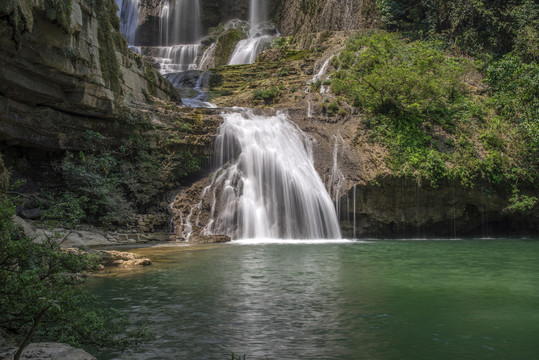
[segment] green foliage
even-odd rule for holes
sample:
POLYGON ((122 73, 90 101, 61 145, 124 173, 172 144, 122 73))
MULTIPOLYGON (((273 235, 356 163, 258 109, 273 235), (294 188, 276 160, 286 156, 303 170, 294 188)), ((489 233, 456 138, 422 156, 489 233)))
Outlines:
POLYGON ((334 101, 334 102, 325 101, 322 105, 322 111, 328 115, 329 116, 334 116, 338 114, 340 109, 339 103, 334 101))
POLYGON ((433 45, 422 42, 404 43, 398 35, 380 32, 369 35, 354 37, 345 50, 333 62, 339 69, 335 75, 332 88, 335 93, 345 95, 355 106, 368 113, 395 116, 401 120, 414 122, 414 118, 425 119, 451 127, 458 115, 466 89, 460 78, 470 69, 471 64, 466 59, 449 57, 433 45))
POLYGON ((273 103, 275 99, 276 98, 281 95, 281 93, 277 87, 272 87, 268 89, 258 89, 253 92, 253 96, 255 100, 263 100, 266 105, 269 105, 273 103))
POLYGON ((414 177, 419 181, 427 181, 435 187, 442 179, 458 179, 463 185, 471 186, 479 180, 507 186, 516 182, 533 183, 537 177, 537 114, 537 71, 535 63, 524 64, 513 57, 507 57, 490 67, 487 82, 491 87, 491 99, 487 102, 484 97, 470 93, 464 79, 473 78, 473 64, 470 60, 451 56, 441 50, 438 43, 402 41, 397 34, 389 34, 381 32, 361 35, 352 38, 343 52, 332 61, 337 70, 333 77, 332 90, 364 112, 363 129, 368 131, 371 140, 380 142, 388 148, 390 154, 386 161, 389 168, 400 174, 414 177), (493 116, 492 105, 497 109, 501 116, 493 116), (515 122, 521 124, 515 128, 515 122))
POLYGON ((221 86, 222 85, 224 80, 224 76, 220 73, 216 71, 210 71, 208 82, 210 89, 221 86))
POLYGON ((97 266, 95 257, 77 252, 61 250, 54 239, 50 238, 40 244, 32 242, 12 221, 15 211, 15 205, 5 192, 0 192, 0 328, 13 335, 19 340, 20 352, 15 356, 18 358, 23 349, 31 340, 48 341, 63 341, 75 345, 89 345, 122 348, 141 339, 141 333, 133 333, 125 337, 119 335, 125 327, 125 317, 117 312, 106 308, 96 308, 96 298, 88 294, 81 286, 85 279, 79 273, 88 270, 95 270, 97 266))
POLYGON ((114 0, 102 0, 100 6, 96 7, 99 22, 98 31, 98 38, 100 50, 99 53, 99 60, 103 77, 108 87, 113 91, 117 93, 121 92, 120 77, 120 68, 115 51, 117 49, 123 53, 127 52, 127 45, 125 40, 119 31, 119 20, 116 14, 117 6, 114 0))
POLYGON ((490 86, 491 94, 490 100, 500 115, 507 119, 511 119, 515 122, 520 124, 529 141, 539 150, 539 106, 539 66, 535 61, 528 64, 524 63, 517 56, 507 55, 505 57, 489 66, 487 70, 486 83, 490 86))
POLYGON ((398 30, 411 37, 425 39, 441 39, 449 46, 454 45, 471 54, 483 56, 488 53, 498 56, 514 51, 529 61, 538 59, 539 53, 539 26, 539 2, 532 0, 477 0, 469 1, 465 0, 451 1, 429 0, 375 0, 380 20, 388 30, 398 30))
POLYGON ((510 205, 507 207, 507 211, 512 212, 525 212, 530 210, 534 208, 538 201, 538 198, 535 196, 530 196, 521 194, 519 190, 515 188, 511 197, 509 200, 510 205))
POLYGON ((125 189, 127 197, 132 199, 138 208, 147 208, 157 198, 159 194, 174 186, 181 178, 200 171, 200 160, 189 152, 181 151, 166 153, 157 153, 145 150, 137 152, 137 161, 133 162, 123 162, 119 168, 122 188, 125 189))
POLYGON ((81 221, 90 222, 99 222, 111 225, 125 225, 129 223, 134 212, 132 206, 124 197, 120 187, 120 178, 117 171, 118 163, 117 159, 109 153, 97 154, 87 154, 80 152, 77 157, 68 152, 59 167, 66 184, 66 189, 55 196, 51 206, 44 214, 46 219, 59 221, 68 226, 73 226, 81 221))

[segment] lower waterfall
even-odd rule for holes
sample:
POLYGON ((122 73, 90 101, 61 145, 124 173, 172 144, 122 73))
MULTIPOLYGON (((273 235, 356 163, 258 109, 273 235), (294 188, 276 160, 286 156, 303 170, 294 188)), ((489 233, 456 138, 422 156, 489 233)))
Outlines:
MULTIPOLYGON (((230 236, 234 239, 243 238, 320 239, 339 239, 341 235, 336 212, 330 197, 314 167, 312 152, 312 140, 288 120, 288 116, 282 112, 271 115, 259 115, 248 109, 234 109, 223 114, 224 122, 220 127, 216 142, 217 164, 220 168, 215 173, 211 183, 203 192, 201 201, 197 206, 200 211, 204 206, 203 201, 211 202, 210 216, 203 231, 203 235, 224 234, 230 236)), ((184 227, 192 229, 190 222, 193 215, 193 209, 184 227)))

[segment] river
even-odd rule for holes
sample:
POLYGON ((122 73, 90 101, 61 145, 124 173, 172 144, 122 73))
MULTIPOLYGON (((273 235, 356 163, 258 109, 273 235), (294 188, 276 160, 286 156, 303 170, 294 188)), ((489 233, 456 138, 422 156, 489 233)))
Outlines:
POLYGON ((99 359, 231 359, 230 353, 255 359, 537 359, 539 352, 539 239, 494 239, 496 240, 318 241, 273 242, 243 241, 225 245, 149 247, 132 250, 154 259, 154 265, 141 270, 111 273, 107 276, 92 278, 87 286, 106 304, 127 311, 134 323, 145 324, 154 337, 138 348, 122 353, 104 352, 96 354, 99 359))

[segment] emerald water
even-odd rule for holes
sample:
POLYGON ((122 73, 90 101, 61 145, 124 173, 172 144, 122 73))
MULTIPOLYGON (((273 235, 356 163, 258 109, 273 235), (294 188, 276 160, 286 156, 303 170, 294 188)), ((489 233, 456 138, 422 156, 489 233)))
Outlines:
POLYGON ((255 359, 538 359, 539 353, 539 240, 500 240, 421 241, 304 242, 265 244, 244 243, 203 247, 165 247, 134 250, 155 259, 154 265, 146 269, 91 279, 89 289, 101 297, 103 302, 127 311, 134 322, 145 325, 155 337, 138 348, 121 353, 97 353, 98 359, 228 359, 231 352, 255 359))

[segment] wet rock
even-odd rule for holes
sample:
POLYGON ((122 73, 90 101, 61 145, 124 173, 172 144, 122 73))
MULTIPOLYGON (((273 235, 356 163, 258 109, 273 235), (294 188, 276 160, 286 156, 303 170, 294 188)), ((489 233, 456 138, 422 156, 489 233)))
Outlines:
POLYGON ((151 265, 152 263, 150 259, 141 257, 135 254, 131 253, 112 250, 105 251, 96 252, 100 258, 100 263, 105 266, 112 267, 142 267, 151 265))
MULTIPOLYGON (((75 348, 67 344, 46 342, 47 343, 33 343, 28 345, 22 354, 21 359, 46 360, 96 360, 96 358, 85 351, 84 350, 75 348)), ((0 349, 0 359, 7 360, 13 360, 13 355, 17 352, 17 347, 6 348, 0 349)))
POLYGON ((190 238, 189 242, 193 244, 204 244, 223 243, 230 242, 231 240, 232 239, 228 236, 224 235, 201 235, 193 234, 190 238))

